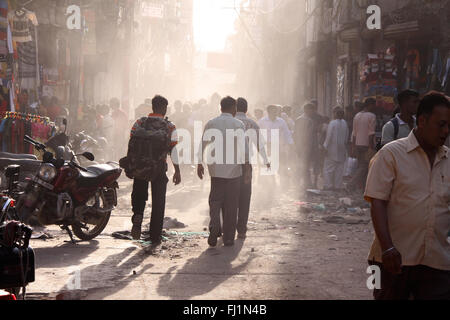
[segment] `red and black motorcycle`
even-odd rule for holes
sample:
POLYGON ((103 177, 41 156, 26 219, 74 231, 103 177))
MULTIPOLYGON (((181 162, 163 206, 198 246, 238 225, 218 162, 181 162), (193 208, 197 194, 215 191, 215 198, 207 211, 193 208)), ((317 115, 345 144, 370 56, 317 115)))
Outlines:
MULTIPOLYGON (((73 243, 73 233, 80 239, 86 241, 92 240, 102 232, 108 223, 112 211, 117 205, 117 199, 118 179, 122 172, 118 164, 111 163, 84 168, 75 161, 75 155, 69 162, 62 159, 55 159, 53 153, 47 151, 46 146, 25 135, 25 141, 31 144, 38 150, 44 153, 43 161, 35 177, 29 181, 24 191, 18 198, 16 208, 17 214, 22 222, 29 223, 30 219, 37 219, 41 225, 57 225, 67 231, 73 243)), ((80 155, 91 161, 95 160, 93 153, 86 152, 80 155)))

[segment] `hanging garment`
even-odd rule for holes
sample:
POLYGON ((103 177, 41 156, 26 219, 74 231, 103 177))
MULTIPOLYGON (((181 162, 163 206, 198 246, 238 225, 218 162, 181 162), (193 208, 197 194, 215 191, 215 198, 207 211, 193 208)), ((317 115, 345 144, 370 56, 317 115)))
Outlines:
POLYGON ((442 81, 442 88, 443 88, 445 92, 445 90, 449 81, 450 75, 450 56, 448 56, 444 73, 442 81))
POLYGON ((406 89, 414 89, 417 85, 418 79, 419 81, 420 63, 420 54, 418 50, 417 49, 413 49, 408 51, 406 60, 404 65, 404 69, 406 69, 405 88, 406 89))
POLYGON ((30 28, 32 25, 37 26, 38 22, 35 13, 22 9, 16 10, 8 13, 8 19, 12 28, 12 32, 13 40, 19 43, 28 42, 32 41, 32 34, 33 30, 30 28))

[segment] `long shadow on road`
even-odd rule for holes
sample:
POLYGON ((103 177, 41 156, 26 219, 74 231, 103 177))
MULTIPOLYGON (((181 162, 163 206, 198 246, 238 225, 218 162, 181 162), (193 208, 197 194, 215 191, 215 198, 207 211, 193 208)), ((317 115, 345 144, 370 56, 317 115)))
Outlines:
POLYGON ((165 275, 160 278, 157 290, 160 296, 166 296, 172 299, 189 299, 206 294, 212 291, 232 276, 240 274, 246 268, 253 258, 251 256, 243 263, 235 267, 232 266, 232 262, 237 258, 242 249, 243 245, 243 241, 238 241, 234 247, 223 247, 215 249, 209 249, 203 252, 199 257, 188 260, 182 268, 174 274, 176 267, 170 268, 165 275))
MULTIPOLYGON (((89 291, 89 299, 101 300, 112 294, 121 290, 127 286, 131 282, 135 280, 137 275, 134 271, 139 267, 139 274, 143 274, 147 270, 153 266, 153 264, 142 265, 146 257, 141 251, 134 247, 130 247, 116 254, 108 256, 105 260, 98 264, 87 267, 79 271, 80 279, 80 288, 75 288, 75 290, 85 291, 89 291), (136 249, 139 252, 135 253, 136 249)), ((78 299, 87 296, 87 294, 78 296, 70 294, 71 289, 66 285, 58 291, 62 293, 61 299, 65 299, 65 293, 68 299, 78 299)))
POLYGON ((81 264, 81 260, 88 256, 95 251, 99 249, 99 241, 93 240, 88 242, 74 244, 70 243, 66 243, 62 245, 53 247, 48 247, 34 248, 36 259, 36 268, 59 268, 77 265, 81 264))

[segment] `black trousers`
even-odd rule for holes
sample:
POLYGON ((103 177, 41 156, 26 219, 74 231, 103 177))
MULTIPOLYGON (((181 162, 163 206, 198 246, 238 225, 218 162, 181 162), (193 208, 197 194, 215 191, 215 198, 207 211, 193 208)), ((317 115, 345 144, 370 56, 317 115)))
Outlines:
POLYGON ((223 237, 224 243, 229 242, 233 242, 236 234, 237 218, 239 199, 241 181, 241 177, 234 179, 211 178, 211 190, 209 199, 210 211, 210 217, 211 219, 209 228, 212 235, 219 237, 223 230, 223 237), (223 224, 223 229, 221 225, 220 213, 222 210, 223 224))
MULTIPOLYGON (((169 180, 165 172, 156 180, 151 182, 152 208, 150 226, 150 240, 153 242, 160 242, 164 219, 166 199, 167 184, 169 180)), ((148 200, 148 194, 149 182, 143 180, 135 179, 133 184, 132 201, 132 209, 134 214, 132 220, 133 224, 142 224, 146 203, 148 200)))
POLYGON ((394 275, 390 273, 383 268, 382 264, 374 262, 369 262, 369 265, 375 265, 381 268, 381 289, 374 289, 374 296, 375 300, 407 300, 411 298, 415 300, 450 300, 450 271, 438 270, 423 265, 413 266, 407 266, 402 268, 402 274, 398 275, 394 275))
POLYGON ((252 191, 252 181, 246 185, 244 176, 242 176, 240 180, 240 190, 238 210, 237 231, 240 234, 246 234, 250 208, 251 199, 252 191))

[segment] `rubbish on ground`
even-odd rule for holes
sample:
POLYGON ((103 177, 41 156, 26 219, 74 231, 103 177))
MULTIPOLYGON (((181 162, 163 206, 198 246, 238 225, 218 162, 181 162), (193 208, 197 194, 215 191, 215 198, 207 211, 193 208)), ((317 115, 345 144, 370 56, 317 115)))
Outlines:
POLYGON ((163 228, 166 229, 181 229, 186 227, 186 225, 184 223, 180 222, 176 219, 173 219, 169 217, 165 217, 164 220, 163 228))
POLYGON ((349 198, 340 198, 339 201, 342 205, 344 205, 348 207, 352 206, 353 201, 349 198))
POLYGON ((323 204, 319 204, 321 205, 315 205, 313 208, 318 211, 324 211, 326 210, 326 206, 323 204))
POLYGON ((314 196, 321 195, 322 195, 322 191, 320 190, 312 189, 308 189, 307 191, 306 189, 306 193, 310 195, 316 195, 314 196))
POLYGON ((357 207, 355 208, 348 208, 347 210, 348 212, 360 215, 364 214, 363 210, 361 208, 357 207))
POLYGON ((338 237, 335 235, 331 235, 327 237, 331 239, 331 240, 338 241, 338 237))
POLYGON ((43 232, 38 232, 40 233, 33 233, 31 237, 31 239, 38 240, 43 240, 52 239, 54 238, 51 234, 43 232))
POLYGON ((336 215, 333 216, 323 217, 323 220, 328 223, 335 224, 349 224, 353 225, 358 224, 367 224, 371 221, 367 220, 359 219, 355 219, 351 217, 347 217, 335 216, 336 215))

